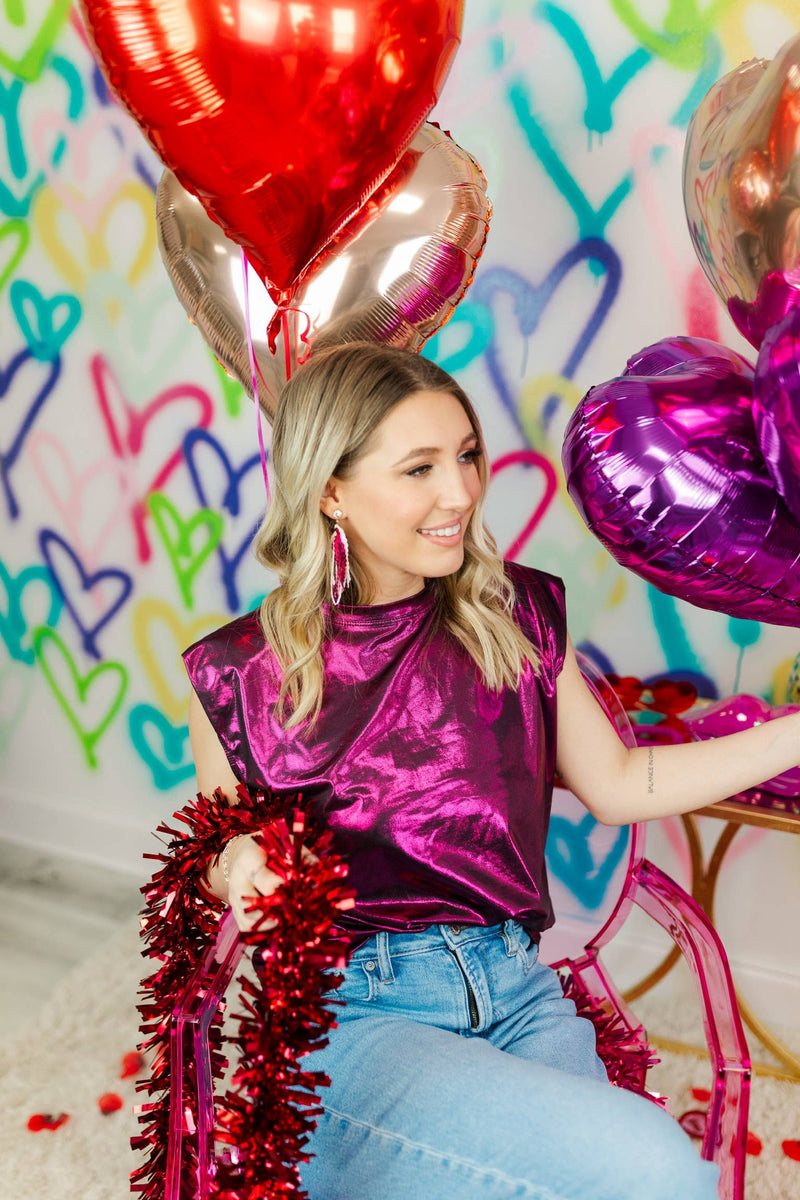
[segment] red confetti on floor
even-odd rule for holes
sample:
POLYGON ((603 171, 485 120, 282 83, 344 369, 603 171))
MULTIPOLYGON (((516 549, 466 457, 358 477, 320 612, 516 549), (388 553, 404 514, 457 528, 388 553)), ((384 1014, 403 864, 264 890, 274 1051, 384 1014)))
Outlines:
POLYGON ((691 1087, 691 1093, 694 1099, 701 1102, 709 1102, 712 1093, 707 1089, 696 1087, 691 1087))
POLYGON ((781 1143, 784 1154, 791 1159, 800 1163, 800 1141, 793 1139, 787 1139, 781 1143))
POLYGON ((65 1123, 69 1118, 69 1114, 63 1113, 56 1115, 50 1114, 38 1113, 33 1115, 28 1119, 27 1126, 28 1130, 32 1132, 38 1132, 44 1130, 55 1130, 65 1123))
POLYGON ((123 1100, 117 1093, 105 1093, 99 1097, 97 1102, 100 1110, 104 1115, 120 1110, 123 1106, 123 1100))
POLYGON ((679 1123, 686 1133, 691 1137, 700 1139, 704 1138, 706 1119, 706 1114, 704 1110, 688 1110, 678 1118, 679 1123))
POLYGON ((747 1136, 746 1152, 748 1155, 757 1156, 761 1154, 763 1147, 761 1140, 749 1130, 747 1136))
POLYGON ((119 1078, 124 1079, 138 1075, 145 1065, 143 1056, 138 1052, 134 1051, 125 1054, 121 1061, 121 1071, 119 1078))

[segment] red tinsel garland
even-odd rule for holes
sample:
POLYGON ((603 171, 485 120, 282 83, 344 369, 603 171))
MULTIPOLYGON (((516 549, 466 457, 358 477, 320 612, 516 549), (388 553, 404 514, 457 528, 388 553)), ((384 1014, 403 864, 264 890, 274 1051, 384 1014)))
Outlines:
POLYGON ((610 1083, 645 1097, 661 1107, 666 1107, 666 1099, 648 1091, 641 1081, 646 1078, 646 1072, 660 1061, 643 1037, 631 1032, 617 1011, 607 1011, 588 991, 585 986, 573 972, 568 971, 560 976, 563 993, 575 1003, 578 1015, 591 1020, 595 1029, 597 1054, 606 1068, 610 1083))
MULTIPOLYGON (((341 976, 322 975, 321 966, 344 966, 346 943, 335 938, 333 928, 337 912, 353 905, 353 892, 342 884, 347 867, 331 850, 331 834, 307 830, 300 797, 261 792, 253 796, 241 785, 234 807, 218 789, 210 798, 201 795, 173 815, 187 830, 175 830, 162 823, 157 832, 168 839, 166 853, 147 856, 161 863, 151 882, 142 889, 146 899, 141 931, 148 948, 143 952, 160 964, 141 986, 142 1050, 152 1055, 151 1075, 137 1084, 151 1099, 139 1108, 143 1130, 131 1145, 147 1152, 146 1161, 131 1174, 131 1190, 150 1200, 163 1199, 170 1117, 170 1022, 174 1004, 217 934, 219 919, 226 906, 197 886, 210 860, 218 858, 227 840, 240 833, 252 833, 265 850, 267 867, 283 880, 273 896, 259 898, 253 906, 260 914, 256 927, 243 937, 261 952, 262 967, 257 982, 241 979, 243 1012, 237 1019, 240 1029, 232 1039, 242 1056, 230 1091, 215 1103, 219 1136, 237 1147, 231 1161, 219 1160, 212 1194, 227 1200, 268 1200, 288 1196, 301 1197, 297 1164, 310 1156, 302 1151, 317 1115, 315 1088, 330 1082, 320 1072, 303 1072, 296 1061, 305 1051, 322 1046, 334 1019, 321 994, 339 983, 341 976), (291 831, 285 818, 294 811, 291 831), (315 861, 303 852, 313 848, 315 861)), ((185 1138, 181 1194, 192 1197, 198 1149, 185 1138)), ((213 1077, 218 1080, 225 1066, 219 1015, 209 1030, 213 1077)), ((193 1063, 187 1063, 184 1093, 190 1118, 194 1117, 193 1063)))

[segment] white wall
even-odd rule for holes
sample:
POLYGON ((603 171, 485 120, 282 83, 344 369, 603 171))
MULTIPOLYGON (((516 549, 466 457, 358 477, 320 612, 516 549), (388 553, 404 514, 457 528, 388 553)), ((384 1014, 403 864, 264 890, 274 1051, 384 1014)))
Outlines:
MULTIPOLYGON (((0 834, 139 870, 151 829, 193 792, 184 717, 188 691, 177 653, 197 636, 253 604, 268 584, 246 555, 227 593, 217 552, 197 572, 190 606, 183 601, 166 548, 147 518, 145 546, 136 536, 119 471, 133 497, 146 501, 155 476, 205 411, 217 443, 237 468, 257 452, 253 413, 236 388, 225 382, 173 295, 154 246, 153 187, 161 168, 123 113, 98 99, 92 62, 75 20, 64 22, 37 76, 26 80, 0 67, 0 454, 20 447, 5 475, 17 508, 1 493, 0 593, 0 834), (131 593, 97 638, 100 662, 87 655, 75 620, 52 610, 45 580, 26 584, 16 620, 13 576, 43 568, 42 531, 53 531, 96 569, 122 571, 131 593), (100 406, 104 393, 118 429, 125 429, 125 404, 140 413, 169 388, 171 404, 149 421, 140 452, 116 453, 100 406), (35 323, 70 321, 60 345, 26 358, 25 313, 35 323), (42 625, 56 633, 38 662, 31 655, 31 632, 42 625), (21 281, 37 288, 36 311, 22 305, 21 281), (108 720, 88 755, 85 735, 108 720), (55 166, 51 161, 59 135, 67 142, 55 166)), ((794 2, 733 5, 709 30, 687 30, 665 50, 662 0, 637 5, 652 30, 633 35, 612 0, 563 0, 562 5, 468 0, 463 45, 435 117, 484 165, 495 206, 494 223, 476 282, 502 267, 512 288, 488 298, 475 290, 429 351, 454 370, 477 402, 493 457, 530 445, 532 425, 549 393, 560 397, 544 446, 560 474, 560 437, 574 403, 591 384, 617 374, 635 349, 675 332, 703 334, 742 347, 721 305, 703 284, 699 318, 688 311, 685 290, 698 271, 683 217, 680 176, 683 129, 693 107, 716 76, 751 55, 769 56, 800 24, 794 2), (603 305, 604 274, 580 263, 544 303, 549 272, 588 233, 599 239, 599 253, 622 273, 614 302, 603 305), (567 380, 563 371, 597 305, 603 320, 567 380), (637 69, 607 111, 609 75, 626 59, 637 69), (470 318, 492 323, 490 344, 476 345, 470 318), (625 194, 606 220, 596 215, 621 183, 625 194)), ((795 630, 760 625, 737 670, 742 629, 723 616, 666 600, 614 563, 582 524, 562 487, 518 557, 565 577, 572 639, 600 651, 618 673, 644 677, 686 667, 705 674, 720 694, 746 690, 784 702, 789 668, 800 647, 795 630)), ((749 966, 768 1001, 776 971, 786 977, 796 1013, 800 962, 789 916, 798 898, 800 841, 772 833, 754 838, 722 874, 718 919, 734 958, 749 966)), ((194 460, 204 502, 183 459, 160 488, 186 521, 206 503, 219 509, 225 481, 218 450, 205 446, 194 460)), ((539 503, 542 481, 519 466, 496 480, 490 522, 506 547, 539 503)), ((263 486, 257 466, 243 478, 240 514, 225 513, 223 547, 232 556, 263 508, 263 486)), ((55 560, 84 627, 96 623, 116 598, 118 581, 84 593, 63 549, 55 560)), ((651 853, 680 876, 684 864, 671 848, 670 830, 653 830, 651 853)), ((12 28, 0 17, 0 46, 21 58, 33 28, 12 28)))

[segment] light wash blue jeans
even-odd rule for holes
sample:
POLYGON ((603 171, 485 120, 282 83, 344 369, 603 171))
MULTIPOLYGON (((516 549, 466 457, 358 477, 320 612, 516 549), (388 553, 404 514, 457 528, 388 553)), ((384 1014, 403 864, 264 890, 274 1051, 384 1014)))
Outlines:
POLYGON ((331 1031, 329 1045, 301 1059, 304 1069, 324 1071, 333 1081, 318 1094, 325 1109, 306 1149, 315 1156, 300 1168, 302 1183, 313 1200, 715 1200, 719 1173, 715 1165, 702 1161, 676 1121, 648 1100, 610 1085, 595 1051, 594 1027, 564 997, 555 971, 537 962, 537 948, 519 923, 510 920, 491 927, 434 925, 419 933, 378 933, 354 951, 340 989, 330 995, 347 1002, 336 1008, 338 1027, 331 1031))

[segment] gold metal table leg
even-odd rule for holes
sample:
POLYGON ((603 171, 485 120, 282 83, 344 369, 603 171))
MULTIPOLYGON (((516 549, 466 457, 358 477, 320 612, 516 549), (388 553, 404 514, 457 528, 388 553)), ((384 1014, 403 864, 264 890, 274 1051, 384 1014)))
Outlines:
MULTIPOLYGON (((715 926, 714 904, 716 887, 724 859, 741 824, 733 821, 726 822, 706 866, 696 817, 690 813, 681 816, 690 852, 691 862, 691 894, 715 926)), ((742 1021, 764 1047, 772 1053, 788 1070, 788 1075, 762 1064, 754 1064, 755 1069, 800 1081, 800 1056, 795 1054, 771 1032, 755 1014, 737 990, 736 997, 742 1021)), ((624 999, 629 1002, 646 993, 669 972, 680 957, 680 950, 675 946, 657 968, 624 994, 624 999)), ((687 1051, 693 1047, 683 1046, 687 1051)), ((663 1041, 664 1048, 670 1048, 663 1041)))

